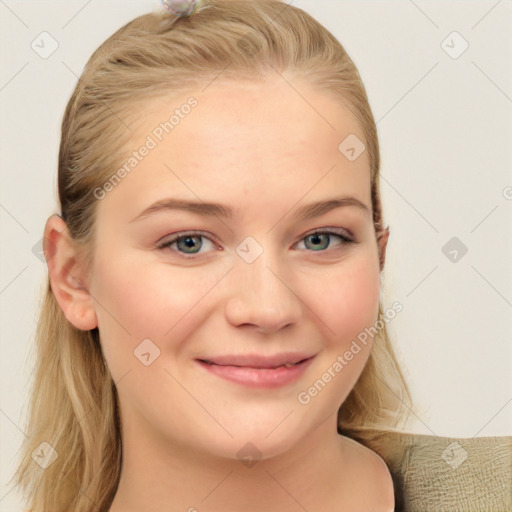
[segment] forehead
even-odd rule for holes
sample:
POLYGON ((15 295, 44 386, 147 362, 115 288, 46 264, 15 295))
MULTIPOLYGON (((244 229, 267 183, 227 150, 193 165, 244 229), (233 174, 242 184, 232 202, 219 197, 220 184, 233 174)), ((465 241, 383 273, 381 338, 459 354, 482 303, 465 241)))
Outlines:
POLYGON ((369 162, 366 150, 352 162, 340 151, 339 144, 351 134, 364 142, 364 135, 357 120, 340 99, 317 90, 305 82, 279 76, 272 80, 249 81, 217 80, 207 86, 176 95, 161 95, 137 106, 136 118, 121 161, 126 163, 130 155, 145 146, 150 148, 109 196, 109 201, 119 201, 139 209, 149 202, 166 196, 213 199, 231 203, 237 210, 242 197, 260 198, 269 204, 273 201, 296 201, 306 193, 321 195, 336 191, 354 195, 370 206, 370 185, 369 162))
POLYGON ((317 145, 322 138, 325 146, 337 145, 339 137, 345 133, 353 133, 363 140, 364 135, 357 119, 345 105, 343 98, 317 89, 303 80, 278 75, 272 79, 268 78, 252 81, 246 79, 238 81, 217 79, 205 86, 182 93, 157 96, 136 106, 131 143, 141 139, 174 117, 172 132, 163 134, 167 142, 178 142, 194 133, 203 143, 203 148, 210 139, 213 145, 220 139, 230 138, 239 145, 244 141, 247 147, 261 141, 269 143, 273 140, 280 143, 275 145, 282 149, 285 141, 288 146, 298 142, 310 146, 317 145), (192 101, 196 104, 191 108, 186 104, 192 101))

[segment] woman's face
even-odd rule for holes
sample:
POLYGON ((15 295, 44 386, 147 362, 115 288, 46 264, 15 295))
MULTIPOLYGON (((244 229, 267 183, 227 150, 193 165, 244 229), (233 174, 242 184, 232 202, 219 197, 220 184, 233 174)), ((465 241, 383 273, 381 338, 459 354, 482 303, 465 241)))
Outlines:
POLYGON ((157 439, 167 446, 180 446, 227 458, 268 457, 283 454, 326 426, 335 431, 336 413, 363 370, 371 349, 371 337, 349 359, 344 356, 360 333, 377 320, 380 287, 378 247, 373 229, 368 155, 352 141, 365 138, 354 118, 340 102, 303 84, 299 88, 282 79, 255 83, 215 82, 205 88, 174 98, 162 97, 140 107, 140 121, 133 127, 123 163, 135 158, 117 175, 122 178, 96 192, 99 198, 94 259, 89 287, 104 354, 118 390, 123 427, 129 439, 157 439), (310 205, 351 197, 344 207, 327 208, 310 205), (177 204, 194 203, 190 208, 177 208, 177 204), (282 366, 306 359, 297 366, 282 366))

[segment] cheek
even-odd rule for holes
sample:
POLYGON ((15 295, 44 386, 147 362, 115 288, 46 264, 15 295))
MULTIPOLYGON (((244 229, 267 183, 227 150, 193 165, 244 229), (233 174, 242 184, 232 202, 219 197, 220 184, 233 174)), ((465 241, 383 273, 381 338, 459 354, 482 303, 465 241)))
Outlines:
POLYGON ((350 344, 350 341, 356 338, 360 332, 377 320, 380 294, 380 288, 379 269, 373 258, 369 254, 368 257, 355 260, 349 265, 340 266, 340 270, 320 279, 317 283, 323 285, 316 287, 315 312, 326 326, 325 335, 326 339, 336 343, 350 344))
POLYGON ((160 350, 162 354, 170 348, 176 353, 181 349, 180 341, 193 324, 197 327, 200 320, 197 316, 204 310, 204 295, 219 279, 212 273, 199 275, 198 269, 173 268, 162 264, 148 264, 128 258, 118 257, 114 266, 111 262, 114 258, 96 260, 94 271, 94 279, 91 293, 97 300, 96 310, 104 353, 113 374, 118 373, 121 377, 136 361, 133 351, 146 339, 150 339, 160 350))
POLYGON ((153 283, 148 275, 148 269, 135 264, 127 259, 110 252, 111 258, 100 257, 95 261, 94 270, 94 278, 91 294, 97 299, 96 310, 101 342, 104 354, 114 379, 121 377, 127 370, 133 367, 136 362, 134 351, 144 339, 149 338, 158 346, 157 340, 164 326, 155 324, 158 317, 162 324, 167 320, 169 325, 172 319, 163 315, 164 303, 161 296, 156 295, 153 283))
POLYGON ((309 382, 311 387, 303 389, 298 398, 302 405, 314 400, 314 406, 323 410, 322 414, 326 414, 333 409, 333 404, 339 407, 353 388, 365 367, 373 345, 373 339, 368 333, 368 328, 374 325, 378 318, 380 288, 379 271, 374 259, 370 256, 366 259, 362 259, 343 266, 335 273, 321 281, 323 293, 319 289, 316 295, 315 312, 321 320, 316 322, 316 326, 323 326, 325 349, 309 382), (324 393, 319 392, 325 388, 329 390, 324 393), (313 398, 320 394, 321 398, 313 398))

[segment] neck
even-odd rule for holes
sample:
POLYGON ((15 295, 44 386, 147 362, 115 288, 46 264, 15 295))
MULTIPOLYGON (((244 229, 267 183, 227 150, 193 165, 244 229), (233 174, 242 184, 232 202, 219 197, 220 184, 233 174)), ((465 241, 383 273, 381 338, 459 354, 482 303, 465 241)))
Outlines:
POLYGON ((274 512, 285 510, 335 510, 332 504, 341 502, 339 492, 335 496, 335 489, 346 492, 341 484, 343 476, 350 473, 345 455, 343 437, 336 433, 336 413, 327 420, 292 450, 278 456, 263 460, 245 461, 214 457, 207 454, 195 452, 162 440, 123 431, 123 459, 120 482, 109 512, 185 512, 203 512, 233 512, 242 510, 246 512, 274 512))

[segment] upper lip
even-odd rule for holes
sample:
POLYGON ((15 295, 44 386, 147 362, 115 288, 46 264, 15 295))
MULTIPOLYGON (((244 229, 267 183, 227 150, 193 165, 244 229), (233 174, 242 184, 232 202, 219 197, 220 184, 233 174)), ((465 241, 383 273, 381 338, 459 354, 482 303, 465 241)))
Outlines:
POLYGON ((299 353, 283 353, 267 356, 253 354, 241 355, 225 355, 198 359, 201 361, 223 366, 234 366, 260 368, 273 368, 288 364, 294 364, 313 357, 314 355, 299 353))

